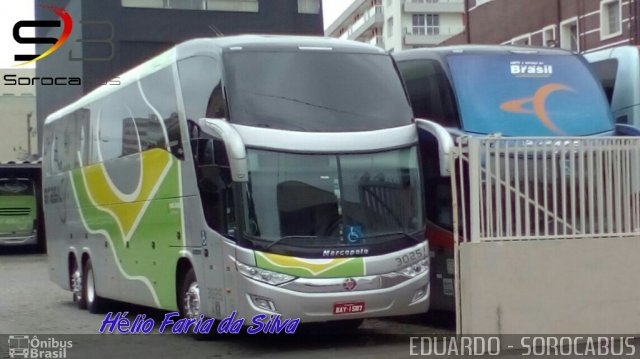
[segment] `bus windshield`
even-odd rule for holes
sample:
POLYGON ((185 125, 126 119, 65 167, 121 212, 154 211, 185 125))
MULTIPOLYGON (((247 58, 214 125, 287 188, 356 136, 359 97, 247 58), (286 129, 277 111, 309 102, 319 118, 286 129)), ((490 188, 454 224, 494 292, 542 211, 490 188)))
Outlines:
POLYGON ((556 135, 573 136, 589 135, 612 131, 614 127, 607 101, 599 84, 585 64, 577 56, 521 54, 514 53, 509 55, 465 54, 448 55, 447 59, 458 101, 463 129, 468 132, 484 134, 500 133, 506 136, 552 136, 556 135))
POLYGON ((383 54, 335 53, 328 51, 301 51, 292 52, 240 51, 225 54, 225 83, 230 112, 230 121, 238 124, 297 131, 330 132, 363 131, 410 125, 413 116, 400 79, 390 56, 383 54))
POLYGON ((411 234, 423 229, 422 199, 416 147, 369 154, 344 155, 324 154, 318 155, 283 153, 263 150, 248 149, 249 180, 244 195, 244 234, 250 238, 271 242, 280 240, 289 245, 308 247, 354 245, 380 243, 400 234, 411 234))
POLYGON ((30 180, 24 179, 20 179, 0 178, 0 196, 33 196, 33 186, 30 180))

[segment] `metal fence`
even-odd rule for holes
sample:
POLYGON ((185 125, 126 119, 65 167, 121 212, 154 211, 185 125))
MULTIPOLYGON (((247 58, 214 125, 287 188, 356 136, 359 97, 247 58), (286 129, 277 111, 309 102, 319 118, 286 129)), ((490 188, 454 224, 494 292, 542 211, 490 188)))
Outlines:
POLYGON ((457 242, 508 241, 618 237, 637 236, 640 232, 640 137, 603 137, 509 138, 493 137, 487 138, 459 137, 451 157, 452 187, 454 202, 454 233, 457 242))

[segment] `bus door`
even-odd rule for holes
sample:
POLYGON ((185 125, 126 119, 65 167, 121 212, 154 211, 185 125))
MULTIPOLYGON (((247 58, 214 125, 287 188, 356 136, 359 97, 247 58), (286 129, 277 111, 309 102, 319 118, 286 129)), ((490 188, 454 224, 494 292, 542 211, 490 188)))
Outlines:
POLYGON ((232 172, 226 144, 224 131, 218 131, 203 120, 191 140, 198 190, 200 195, 201 205, 204 221, 197 224, 192 228, 200 228, 200 236, 199 240, 202 251, 194 263, 197 278, 200 285, 200 293, 203 311, 214 318, 221 318, 231 311, 227 306, 235 301, 230 299, 228 295, 234 295, 235 291, 228 289, 233 287, 233 274, 231 257, 236 258, 234 242, 236 229, 235 210, 232 172))

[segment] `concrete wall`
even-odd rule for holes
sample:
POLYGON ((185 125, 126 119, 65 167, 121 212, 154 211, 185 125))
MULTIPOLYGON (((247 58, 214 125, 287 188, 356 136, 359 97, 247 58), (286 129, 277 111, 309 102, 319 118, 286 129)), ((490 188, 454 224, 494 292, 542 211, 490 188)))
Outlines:
POLYGON ((640 333, 640 286, 637 281, 640 270, 640 238, 618 239, 551 240, 547 241, 468 243, 460 245, 461 321, 460 331, 464 334, 627 334, 640 333))
POLYGON ((0 107, 2 130, 0 133, 0 162, 14 161, 19 160, 32 159, 27 157, 29 150, 29 143, 31 146, 31 154, 38 153, 36 131, 36 107, 35 86, 30 85, 26 85, 24 81, 30 82, 28 79, 32 78, 35 74, 35 68, 10 68, 0 70, 0 107), (4 78, 5 75, 16 75, 10 79, 17 81, 21 78, 23 84, 9 85, 4 78), (33 130, 29 133, 28 126, 29 114, 31 114, 30 120, 33 130))
POLYGON ((28 147, 30 143, 31 146, 31 154, 35 154, 39 152, 37 148, 37 139, 35 130, 36 124, 36 97, 32 95, 0 95, 0 113, 2 113, 2 131, 0 131, 0 162, 30 160, 35 159, 28 156, 29 152, 28 147), (30 134, 28 131, 28 119, 29 113, 33 130, 30 134))

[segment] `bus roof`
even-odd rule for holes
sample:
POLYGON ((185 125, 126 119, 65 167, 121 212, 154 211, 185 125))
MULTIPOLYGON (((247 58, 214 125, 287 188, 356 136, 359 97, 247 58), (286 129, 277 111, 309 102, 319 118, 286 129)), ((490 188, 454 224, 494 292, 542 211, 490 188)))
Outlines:
MULTIPOLYGON (((219 54, 229 51, 248 50, 311 51, 318 50, 322 51, 329 50, 336 52, 355 53, 383 54, 387 53, 378 47, 360 42, 323 37, 303 36, 261 35, 240 35, 236 36, 192 39, 179 44, 131 69, 117 77, 121 86, 125 86, 161 69, 181 59, 197 55, 214 54, 219 54)), ((99 87, 72 103, 50 114, 44 122, 48 124, 78 108, 82 107, 117 90, 119 86, 111 85, 104 85, 99 87)))
POLYGON ((573 55, 573 53, 564 49, 541 47, 509 46, 511 45, 456 45, 454 46, 447 46, 427 48, 414 49, 398 52, 392 54, 395 59, 399 61, 412 60, 426 58, 442 58, 451 54, 511 54, 515 53, 545 55, 573 55))

